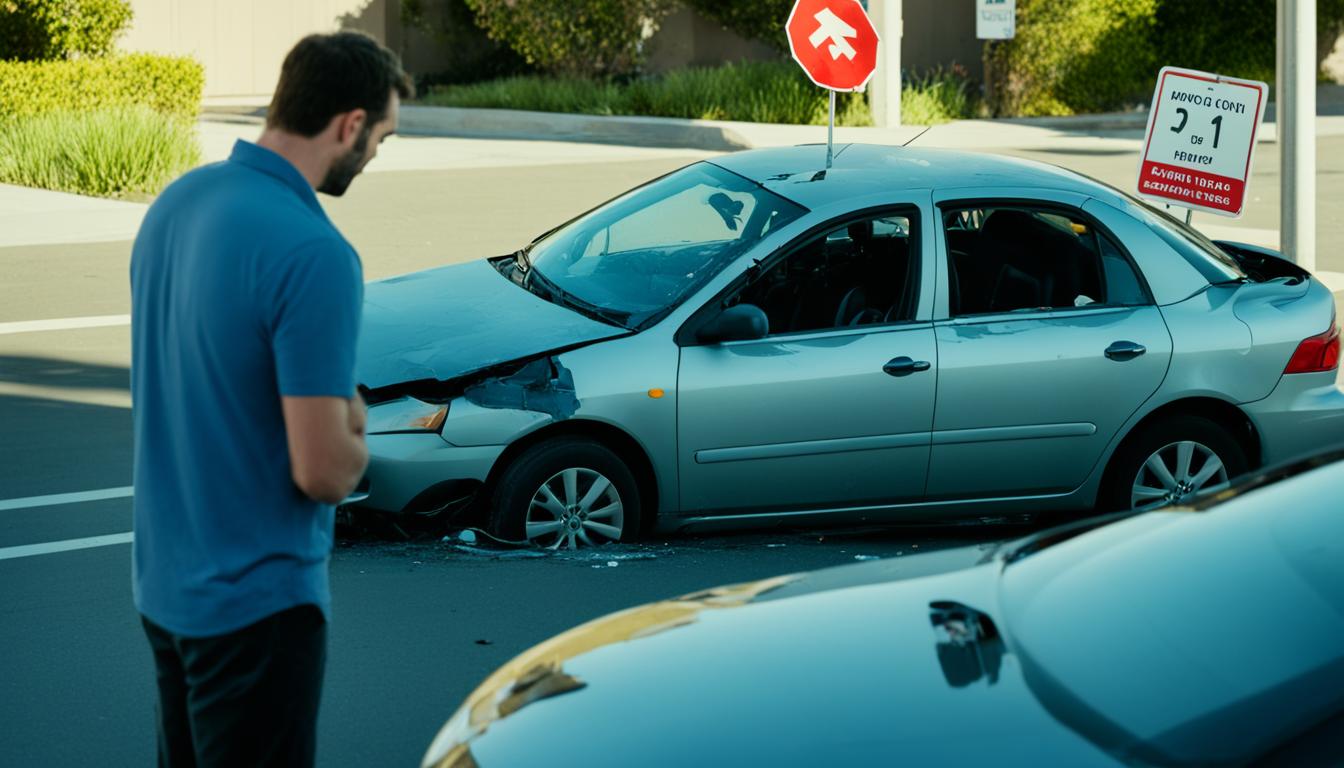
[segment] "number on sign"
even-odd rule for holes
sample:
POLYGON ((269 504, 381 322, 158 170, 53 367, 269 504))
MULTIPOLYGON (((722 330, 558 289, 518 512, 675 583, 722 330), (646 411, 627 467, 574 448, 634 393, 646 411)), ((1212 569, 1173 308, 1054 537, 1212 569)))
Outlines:
POLYGON ((1215 128, 1215 136, 1212 145, 1214 149, 1218 148, 1219 141, 1223 116, 1220 115, 1212 120, 1212 123, 1215 128))
POLYGON ((1178 108, 1177 111, 1180 115, 1180 124, 1171 128, 1172 132, 1179 134, 1182 131, 1186 125, 1188 120, 1189 114, 1187 110, 1183 108, 1178 108))

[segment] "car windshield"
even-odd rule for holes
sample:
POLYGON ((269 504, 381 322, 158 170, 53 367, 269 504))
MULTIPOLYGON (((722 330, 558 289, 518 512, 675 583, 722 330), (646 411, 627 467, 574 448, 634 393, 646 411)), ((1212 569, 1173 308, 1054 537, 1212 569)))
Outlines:
POLYGON ((1344 564, 1344 522, 1331 491, 1344 479, 1344 464, 1333 454, 1268 472, 1248 485, 1226 490, 1203 512, 1150 512, 1120 521, 1093 535, 1075 537, 1068 547, 1047 547, 1005 567, 1001 590, 1003 620, 1028 683, 1042 703, 1065 724, 1107 749, 1145 764, 1236 764, 1265 753, 1344 708, 1344 564))
POLYGON ((768 233, 797 219, 806 210, 740 176, 702 161, 629 192, 546 235, 523 253, 529 270, 523 284, 544 298, 632 329, 671 310, 768 233))

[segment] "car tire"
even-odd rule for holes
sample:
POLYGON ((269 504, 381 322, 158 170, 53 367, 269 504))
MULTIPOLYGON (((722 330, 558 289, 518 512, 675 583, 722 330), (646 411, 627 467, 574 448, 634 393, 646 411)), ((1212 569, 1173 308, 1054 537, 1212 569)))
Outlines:
MULTIPOLYGON (((1173 497, 1168 503, 1188 501, 1194 495, 1236 478, 1249 470, 1249 461, 1244 448, 1226 429, 1210 419, 1190 414, 1180 414, 1143 427, 1123 444, 1111 460, 1098 502, 1098 511, 1122 511, 1136 508, 1136 488, 1141 486, 1170 491, 1173 497), (1198 479, 1211 454, 1221 465, 1221 471, 1203 480, 1196 489, 1187 487, 1198 479), (1177 484, 1174 488, 1145 466, 1156 455, 1177 484), (1181 444, 1192 444, 1191 457, 1185 478, 1179 472, 1181 444)), ((1148 503, 1157 504, 1165 501, 1158 496, 1148 503)))
POLYGON ((615 452, 597 441, 576 437, 556 437, 532 446, 516 457, 501 475, 494 491, 489 519, 490 533, 506 541, 525 542, 552 549, 561 549, 635 539, 640 529, 642 508, 638 485, 633 473, 615 452), (561 525, 553 531, 546 530, 554 521, 561 525), (608 485, 591 494, 604 481, 608 485))

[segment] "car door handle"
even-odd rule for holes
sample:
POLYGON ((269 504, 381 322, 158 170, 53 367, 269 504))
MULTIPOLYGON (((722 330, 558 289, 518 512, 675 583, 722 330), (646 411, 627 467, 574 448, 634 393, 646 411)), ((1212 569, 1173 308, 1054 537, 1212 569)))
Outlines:
POLYGON ((1120 361, 1127 361, 1138 357, 1142 355, 1146 352, 1146 347, 1140 344, 1128 341, 1117 341, 1108 347, 1105 351, 1105 356, 1111 360, 1120 361))
POLYGON ((927 361, 916 361, 909 357, 903 356, 895 358, 888 362, 883 367, 883 371, 889 375, 896 377, 901 377, 909 375, 913 373, 926 371, 931 368, 931 364, 927 361))

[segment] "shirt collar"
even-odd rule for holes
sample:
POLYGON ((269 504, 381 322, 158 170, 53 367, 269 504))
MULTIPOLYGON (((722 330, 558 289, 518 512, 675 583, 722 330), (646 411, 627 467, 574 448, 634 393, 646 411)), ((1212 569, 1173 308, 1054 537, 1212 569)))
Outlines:
POLYGON ((287 185, 310 207, 325 217, 325 213, 317 199, 315 192, 308 182, 293 164, 277 153, 254 143, 237 139, 228 161, 238 163, 273 176, 287 185))

